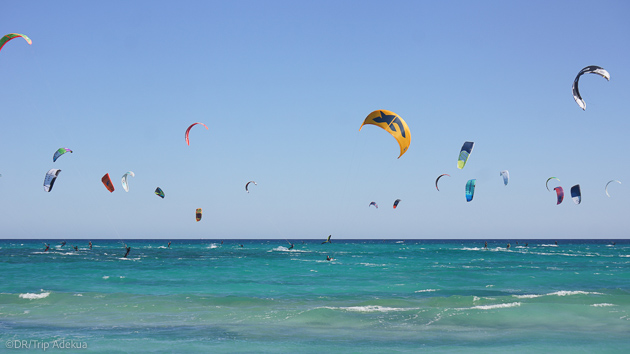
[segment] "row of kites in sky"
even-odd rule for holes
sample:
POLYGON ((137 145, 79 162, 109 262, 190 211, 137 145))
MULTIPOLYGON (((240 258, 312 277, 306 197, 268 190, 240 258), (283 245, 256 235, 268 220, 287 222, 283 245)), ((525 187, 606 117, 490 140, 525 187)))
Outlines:
MULTIPOLYGON (((364 121, 359 130, 366 124, 378 126, 386 131, 396 139, 400 147, 400 153, 399 158, 407 151, 410 145, 410 131, 406 122, 396 113, 386 110, 376 110, 369 114, 364 121)), ((580 94, 578 84, 581 76, 588 73, 596 74, 610 81, 610 74, 601 67, 592 65, 584 68, 576 75, 572 87, 573 98, 581 109, 586 110, 586 104, 580 94)), ((466 142, 462 146, 457 163, 458 169, 463 169, 474 147, 474 142, 466 142)), ((62 170, 52 169, 45 175, 44 188, 46 192, 50 192, 56 179, 62 170)), ((6 43, 16 38, 22 38, 31 46, 32 40, 24 34, 10 33, 0 38, 0 51, 6 43)), ((466 185, 466 198, 468 202, 472 201, 474 194, 476 179, 470 179, 466 185)), ((576 204, 581 203, 581 193, 579 184, 571 187, 571 195, 576 204)), ((115 190, 108 173, 102 177, 102 182, 111 193, 115 190)), ((127 178, 136 176, 130 171, 122 176, 122 185, 126 192, 129 188, 127 178)), ((563 203, 564 195, 564 189, 559 186, 554 188, 557 194, 557 204, 563 203)), ((198 122, 188 126, 185 135, 186 144, 190 146, 189 135, 190 131, 195 125, 199 124, 209 130, 205 124, 198 122)), ((54 153, 53 163, 62 155, 72 151, 66 148, 61 148, 54 153)), ((500 173, 504 180, 506 186, 509 180, 509 172, 505 170, 500 173)), ((157 187, 154 193, 164 199, 164 193, 161 188, 157 187)), ((437 178, 435 183, 438 190, 438 181, 444 176, 451 176, 447 174, 442 174, 437 178)), ((616 180, 611 180, 606 185, 605 191, 608 196, 608 185, 613 182, 622 183, 616 180)), ((201 220, 201 209, 197 209, 197 221, 201 220)), ((245 190, 249 193, 248 187, 250 183, 257 184, 253 180, 246 184, 245 190)), ((548 184, 551 179, 559 180, 555 177, 551 177, 545 182, 548 190, 548 184)), ((398 206, 399 198, 393 204, 394 209, 398 206)), ((376 202, 372 202, 368 205, 378 207, 376 202)))

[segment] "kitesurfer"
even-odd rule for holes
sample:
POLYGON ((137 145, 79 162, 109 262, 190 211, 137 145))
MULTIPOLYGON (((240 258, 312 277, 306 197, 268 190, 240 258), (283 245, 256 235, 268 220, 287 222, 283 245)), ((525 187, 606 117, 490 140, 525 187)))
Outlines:
POLYGON ((77 251, 78 251, 78 246, 73 246, 74 250, 77 251))
POLYGON ((331 258, 328 254, 327 257, 327 261, 330 261, 334 259, 332 258, 331 258))
POLYGON ((61 243, 61 247, 65 246, 66 242, 67 241, 62 241, 61 243))
POLYGON ((47 252, 48 251, 50 246, 48 245, 50 244, 45 244, 46 248, 45 247, 45 252, 47 252))
POLYGON ((168 243, 168 248, 170 248, 171 242, 170 240, 168 243))
POLYGON ((486 240, 484 247, 486 250, 488 247, 487 242, 486 240))
POLYGON ((291 245, 288 249, 290 250, 294 248, 294 244, 292 242, 291 245))
POLYGON ((510 243, 508 243, 506 249, 510 250, 508 249, 511 247, 510 243))
POLYGON ((89 248, 91 251, 92 247, 92 243, 93 242, 89 241, 89 248))
POLYGON ((122 257, 125 258, 126 258, 130 252, 131 248, 132 247, 128 247, 125 243, 126 252, 124 256, 122 257))

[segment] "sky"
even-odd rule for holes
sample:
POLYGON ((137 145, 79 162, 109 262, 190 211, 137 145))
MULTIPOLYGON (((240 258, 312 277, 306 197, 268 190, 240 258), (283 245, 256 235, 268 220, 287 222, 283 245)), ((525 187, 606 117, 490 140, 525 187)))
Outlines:
POLYGON ((0 16, 0 33, 24 33, 32 39, 32 46, 18 38, 5 45, 0 54, 3 71, 0 89, 0 238, 79 239, 232 239, 237 238, 320 239, 415 239, 627 238, 630 165, 626 162, 630 85, 629 2, 543 1, 242 1, 20 1, 4 3, 0 16), (394 111, 408 123, 411 135, 410 149, 398 160, 399 147, 394 137, 376 126, 359 127, 370 112, 381 109, 394 111), (587 65, 600 65, 611 74, 610 82, 592 73, 582 76, 579 89, 587 105, 584 112, 574 101, 570 88, 577 73, 587 65), (554 175, 565 190, 565 201, 557 206, 554 190, 546 191, 545 181, 554 175), (457 157, 465 140, 476 144, 464 170, 457 169, 457 157), (50 194, 43 190, 44 175, 50 168, 62 169, 50 194), (466 203, 465 186, 468 179, 477 179, 474 201, 466 203), (577 183, 582 187, 582 204, 575 205, 568 190, 577 183), (109 172, 117 190, 110 194, 100 181, 109 172), (119 180, 126 171, 135 172, 125 193, 119 180), (74 150, 53 162, 53 153, 62 146, 74 150), (208 125, 192 127, 189 147, 183 133, 196 121, 208 125), (508 169, 511 179, 506 187, 499 173, 508 169), (440 179, 440 192, 435 189, 435 179, 444 172, 451 176, 440 179), (603 188, 610 179, 623 182, 609 186, 609 198, 603 188), (195 209, 203 208, 203 220, 195 222, 195 209), (158 185, 165 191, 164 200, 153 194, 158 185), (245 192, 245 184, 252 180, 258 183, 245 192), (402 199, 397 209, 391 208, 395 199, 402 199), (367 206, 374 200, 380 208, 367 206))

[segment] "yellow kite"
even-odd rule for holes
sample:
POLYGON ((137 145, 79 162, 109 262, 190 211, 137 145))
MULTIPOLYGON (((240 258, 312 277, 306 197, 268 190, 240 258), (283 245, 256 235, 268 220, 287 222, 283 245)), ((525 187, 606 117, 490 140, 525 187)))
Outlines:
POLYGON ((402 118, 395 113, 387 110, 376 110, 368 115, 361 126, 360 129, 366 124, 376 125, 390 133, 398 142, 400 146, 400 153, 399 158, 408 150, 410 143, 410 131, 408 126, 402 118))

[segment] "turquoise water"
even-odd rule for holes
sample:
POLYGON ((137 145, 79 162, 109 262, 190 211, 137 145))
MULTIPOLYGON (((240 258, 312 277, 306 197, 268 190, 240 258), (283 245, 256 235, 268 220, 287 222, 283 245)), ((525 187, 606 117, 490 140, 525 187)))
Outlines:
POLYGON ((484 249, 484 240, 334 240, 325 245, 319 240, 293 240, 293 249, 283 240, 175 240, 169 249, 165 240, 127 240, 132 252, 125 259, 123 243, 110 240, 92 240, 94 247, 89 251, 86 240, 68 240, 66 247, 49 240, 0 240, 0 345, 15 351, 32 351, 66 352, 77 348, 57 348, 71 342, 89 352, 312 352, 368 353, 425 351, 434 353, 577 352, 626 353, 630 345, 630 240, 582 240, 551 240, 488 241, 488 249, 484 249), (43 242, 51 243, 51 250, 45 253, 43 242))

